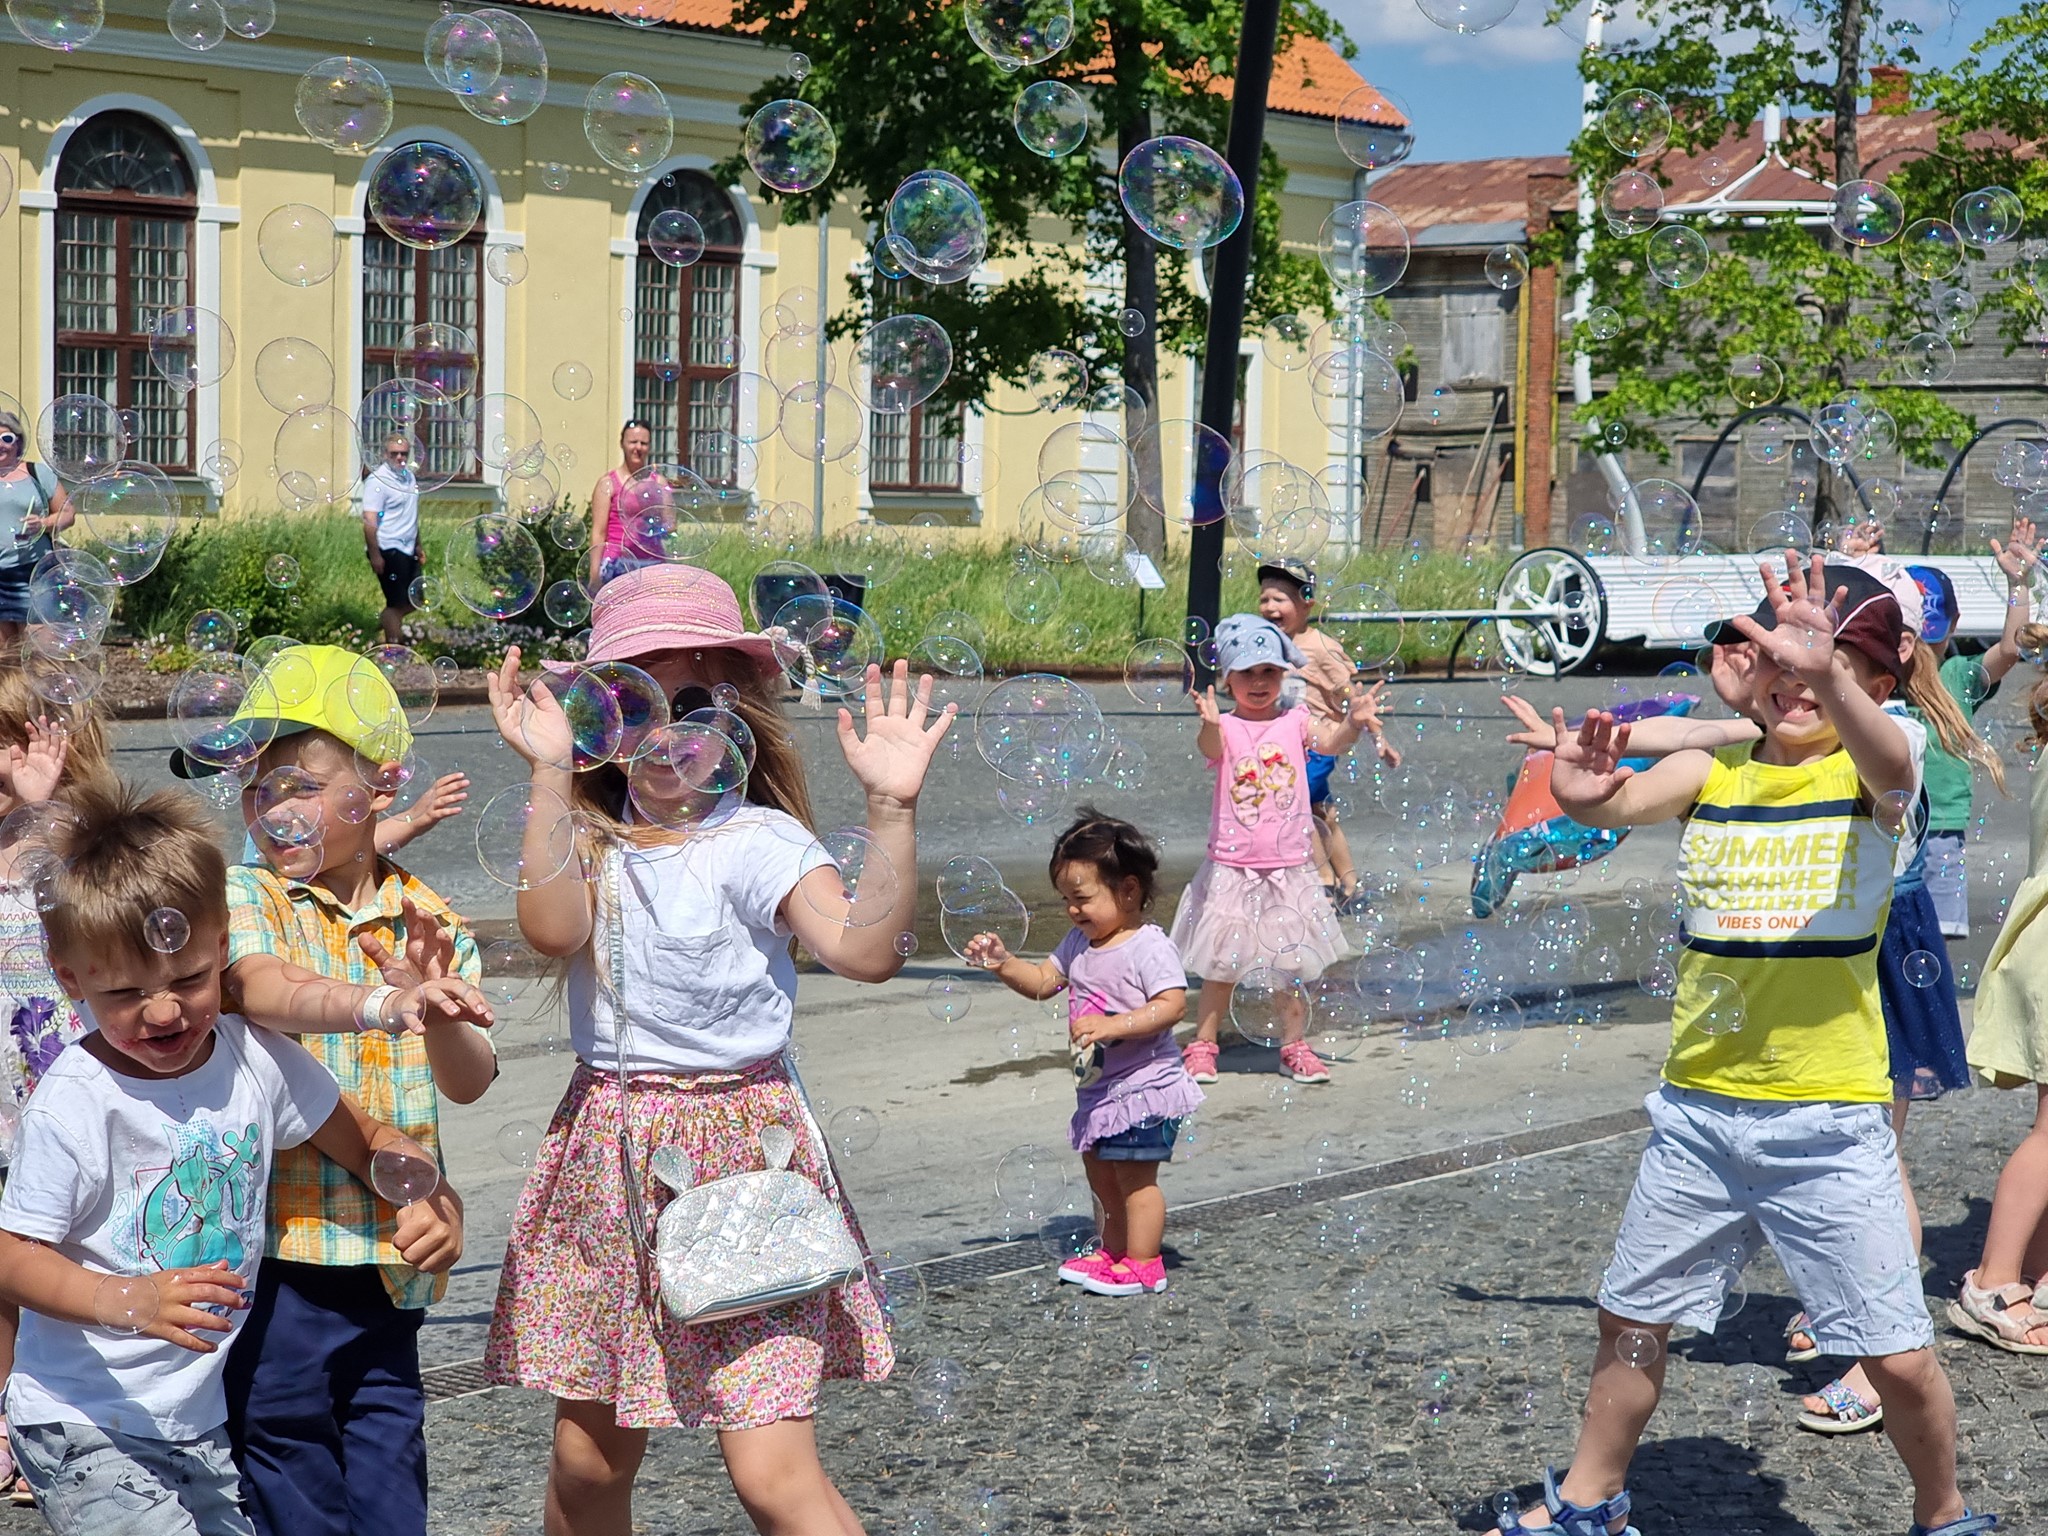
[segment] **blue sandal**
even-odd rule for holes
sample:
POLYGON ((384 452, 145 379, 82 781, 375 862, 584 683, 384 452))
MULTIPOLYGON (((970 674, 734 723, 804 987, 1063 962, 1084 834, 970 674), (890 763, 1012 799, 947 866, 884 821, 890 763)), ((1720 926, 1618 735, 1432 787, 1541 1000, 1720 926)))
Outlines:
MULTIPOLYGON (((1530 1532, 1530 1536, 1553 1532, 1558 1536, 1610 1536, 1609 1521, 1627 1517, 1631 1504, 1631 1495, 1625 1490, 1594 1506, 1579 1506, 1563 1500, 1559 1494, 1554 1469, 1546 1467, 1542 1480, 1544 1506, 1553 1524, 1547 1527, 1522 1527, 1518 1513, 1512 1525, 1503 1523, 1496 1529, 1506 1533, 1530 1532)), ((1915 1532, 1913 1536, 1969 1536, 1965 1531, 1945 1527, 1939 1532, 1915 1532)), ((1636 1527, 1627 1523, 1615 1536, 1641 1536, 1636 1527)))
POLYGON ((1964 1516, 1954 1521, 1932 1528, 1913 1523, 1907 1536, 1974 1536, 1994 1530, 1999 1522, 1996 1514, 1975 1514, 1966 1510, 1964 1516))

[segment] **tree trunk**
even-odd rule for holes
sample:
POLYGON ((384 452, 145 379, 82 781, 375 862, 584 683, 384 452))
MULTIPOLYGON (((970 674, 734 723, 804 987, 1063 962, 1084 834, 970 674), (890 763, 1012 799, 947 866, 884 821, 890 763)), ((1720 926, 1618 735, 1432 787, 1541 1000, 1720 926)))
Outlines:
POLYGON ((1860 155, 1858 101, 1862 86, 1861 35, 1864 23, 1863 0, 1841 0, 1837 32, 1838 68, 1833 97, 1835 155, 1834 178, 1838 185, 1864 176, 1860 155))
MULTIPOLYGON (((1144 436, 1146 428, 1159 421, 1157 334, 1158 289, 1155 246, 1126 214, 1123 221, 1124 308, 1141 316, 1144 324, 1137 335, 1124 337, 1123 380, 1143 404, 1125 407, 1125 436, 1137 458, 1137 484, 1158 493, 1163 487, 1163 469, 1157 435, 1144 436)), ((1113 25, 1110 31, 1118 98, 1124 103, 1117 122, 1118 165, 1140 144, 1152 137, 1151 113, 1143 94, 1143 82, 1150 67, 1136 30, 1113 25)), ((1126 510, 1126 528, 1139 550, 1158 562, 1165 556, 1165 521, 1163 515, 1134 492, 1126 510)))

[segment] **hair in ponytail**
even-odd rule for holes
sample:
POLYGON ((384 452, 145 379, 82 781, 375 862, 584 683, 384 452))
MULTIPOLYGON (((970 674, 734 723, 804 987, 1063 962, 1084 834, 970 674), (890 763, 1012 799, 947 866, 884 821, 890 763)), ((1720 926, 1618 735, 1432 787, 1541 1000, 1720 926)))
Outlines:
POLYGON ((1130 823, 1106 816, 1088 805, 1078 809, 1076 820, 1057 838, 1048 868, 1049 876, 1056 881, 1061 867, 1075 863, 1092 864, 1106 884, 1115 885, 1128 878, 1138 881, 1141 907, 1149 907, 1154 897, 1159 857, 1149 839, 1130 823))
POLYGON ((1997 753, 1975 732, 1969 718, 1943 684, 1940 675, 1940 661, 1934 650, 1923 640, 1915 637, 1903 690, 1904 699, 1932 726, 1943 749, 1955 757, 1983 765, 2001 793, 2007 793, 2003 765, 1997 753))

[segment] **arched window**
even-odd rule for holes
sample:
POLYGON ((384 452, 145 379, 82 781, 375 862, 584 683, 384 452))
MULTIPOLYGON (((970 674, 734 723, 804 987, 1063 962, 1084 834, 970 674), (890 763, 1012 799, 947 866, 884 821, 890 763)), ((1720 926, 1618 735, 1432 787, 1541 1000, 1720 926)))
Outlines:
MULTIPOLYGON (((454 399, 473 407, 482 375, 484 323, 485 242, 481 225, 458 243, 438 249, 419 249, 397 241, 371 220, 366 225, 362 251, 363 311, 363 393, 396 377, 413 377, 437 385, 454 399)), ((468 413, 435 411, 423 414, 412 426, 421 451, 418 469, 436 481, 481 479, 481 466, 474 452, 468 413)))
POLYGON ((737 403, 715 400, 716 383, 738 366, 741 222, 727 194, 701 171, 677 170, 663 177, 650 191, 639 213, 635 314, 633 415, 651 423, 654 461, 684 464, 718 484, 728 480, 737 403), (692 215, 704 232, 705 248, 701 258, 688 266, 671 266, 657 257, 647 242, 654 218, 673 208, 692 215))
POLYGON ((151 368, 147 332, 161 312, 193 303, 193 240, 196 200, 192 168, 168 131, 140 114, 118 111, 95 115, 76 130, 65 146, 58 170, 55 330, 57 392, 94 395, 132 412, 135 437, 129 454, 169 472, 189 472, 194 461, 192 414, 185 394, 151 368))

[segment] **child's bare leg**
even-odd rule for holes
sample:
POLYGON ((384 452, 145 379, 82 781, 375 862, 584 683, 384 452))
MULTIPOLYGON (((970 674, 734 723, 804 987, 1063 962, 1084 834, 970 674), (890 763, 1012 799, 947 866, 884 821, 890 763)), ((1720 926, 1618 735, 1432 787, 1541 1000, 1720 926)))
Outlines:
POLYGON ((1321 829, 1335 878, 1334 882, 1347 897, 1356 892, 1359 881, 1354 859, 1333 802, 1326 802, 1318 812, 1316 820, 1321 829))
POLYGON ((1234 982, 1204 979, 1198 996, 1196 1039, 1213 1044, 1218 1041, 1222 1026, 1228 1015, 1234 988, 1234 982))
MULTIPOLYGON (((1580 1432, 1570 1467, 1558 1488, 1562 1499, 1578 1506, 1594 1506, 1622 1491, 1628 1466, 1660 1397, 1664 1380, 1669 1324, 1640 1323, 1621 1318, 1602 1308, 1598 1313, 1600 1336, 1580 1432), (1626 1363, 1617 1354, 1617 1340, 1624 1330, 1639 1329, 1654 1335, 1659 1345, 1654 1358, 1640 1367, 1626 1363)), ((1530 1530, 1543 1529, 1551 1523, 1541 1508, 1526 1513, 1521 1524, 1530 1530)))
POLYGON ((1125 1203, 1116 1169, 1120 1165, 1098 1159, 1090 1152, 1082 1154, 1087 1182, 1102 1212, 1100 1236, 1103 1251, 1117 1257, 1126 1256, 1129 1239, 1125 1203))
POLYGON ((1862 1362, 1886 1403, 1885 1427, 1915 1486, 1913 1520, 1929 1528, 1961 1518, 1965 1505, 1956 1481, 1957 1412, 1950 1384, 1930 1346, 1897 1354, 1868 1357, 1862 1362))
POLYGON ((1310 823, 1313 859, 1316 867, 1319 883, 1326 887, 1337 882, 1322 815, 1318 812, 1312 811, 1310 823))
POLYGON ((632 1529, 631 1498, 634 1480, 645 1452, 648 1431, 618 1427, 611 1403, 557 1399, 553 1447, 544 1510, 545 1536, 627 1536, 632 1529))
POLYGON ((2038 1085, 2036 1121, 2007 1160, 1997 1182, 1975 1283, 1986 1290, 2017 1282, 2030 1251, 2047 1247, 2038 1237, 2048 1219, 2048 1085, 2038 1085))
POLYGON ((1127 1247, 1119 1251, 1132 1260, 1150 1261, 1161 1256, 1167 1204, 1158 1183, 1158 1163, 1146 1161, 1116 1161, 1107 1164, 1117 1185, 1127 1233, 1127 1247))
POLYGON ((1307 1016, 1306 1000, 1291 988, 1276 997, 1276 1005, 1279 1016, 1280 1030, 1279 1045, 1284 1046, 1300 1040, 1305 1036, 1307 1016))

